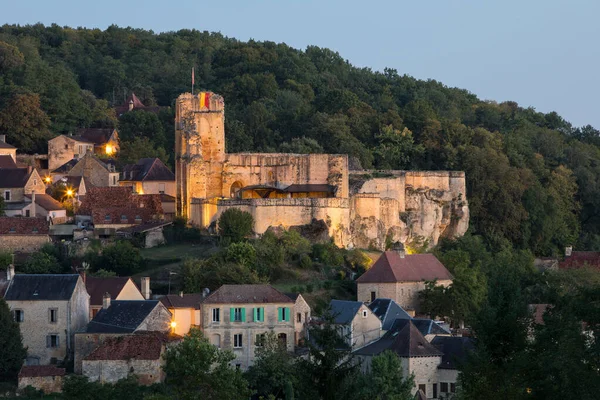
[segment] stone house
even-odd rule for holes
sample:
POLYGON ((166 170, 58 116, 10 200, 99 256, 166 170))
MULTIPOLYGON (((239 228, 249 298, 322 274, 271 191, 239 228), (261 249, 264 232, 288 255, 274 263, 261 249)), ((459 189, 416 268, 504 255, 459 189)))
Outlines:
POLYGON ((64 135, 60 135, 48 141, 48 168, 51 172, 74 159, 77 160, 89 153, 94 153, 94 143, 79 136, 64 135))
POLYGON ((31 202, 26 199, 25 195, 36 194, 45 194, 46 187, 37 170, 30 167, 26 168, 0 168, 0 192, 5 204, 5 216, 25 216, 29 217, 34 215, 31 211, 31 202))
POLYGON ((425 288, 426 281, 432 281, 436 280, 438 285, 449 286, 452 282, 453 277, 449 272, 433 254, 421 254, 405 255, 403 251, 385 251, 373 265, 372 267, 357 279, 357 301, 369 303, 378 298, 386 298, 391 299, 406 310, 419 310, 419 292, 425 288))
POLYGON ((205 296, 201 293, 185 294, 181 292, 177 295, 167 295, 160 298, 161 303, 172 313, 172 319, 175 324, 174 333, 182 336, 188 333, 192 327, 196 327, 201 328, 201 304, 205 296))
POLYGON ((119 141, 119 136, 117 130, 113 128, 81 128, 76 131, 76 136, 88 142, 93 143, 94 146, 93 153, 99 156, 110 157, 115 155, 120 150, 119 141))
POLYGON ((145 248, 149 248, 165 244, 166 240, 164 236, 164 227, 173 224, 169 221, 158 221, 154 222, 149 222, 144 224, 121 228, 117 232, 117 234, 127 239, 132 239, 137 240, 139 244, 145 248))
POLYGON ((33 216, 46 218, 52 225, 65 223, 67 220, 67 213, 65 207, 51 196, 47 194, 32 194, 30 195, 25 195, 25 200, 32 203, 30 207, 32 217, 33 216))
POLYGON ((353 350, 363 347, 379 339, 382 332, 382 324, 378 317, 364 304, 360 302, 337 300, 331 300, 328 310, 332 317, 333 321, 341 335, 346 341, 348 346, 353 350))
POLYGON ((74 368, 76 373, 81 373, 83 359, 109 338, 130 335, 134 333, 149 331, 167 333, 171 330, 172 315, 164 305, 157 300, 119 300, 111 301, 110 295, 106 294, 103 299, 103 307, 90 322, 84 332, 75 335, 75 363, 74 368))
MULTIPOLYGON (((83 277, 85 283, 86 289, 90 296, 90 302, 89 317, 91 321, 103 307, 103 298, 106 293, 110 294, 111 299, 120 300, 144 300, 146 299, 138 288, 134 283, 130 277, 95 277, 84 274, 83 277)), ((143 278, 143 284, 147 282, 149 288, 149 278, 143 278)), ((148 299, 150 295, 148 292, 148 299)))
POLYGON ((68 171, 67 176, 81 176, 87 179, 92 186, 101 187, 113 187, 119 185, 119 174, 116 170, 114 161, 110 160, 102 160, 91 154, 86 154, 74 164, 72 168, 68 171))
POLYGON ((440 392, 438 368, 442 362, 443 352, 427 341, 410 320, 399 330, 392 329, 375 342, 353 352, 362 363, 361 367, 365 372, 370 370, 372 358, 388 350, 394 352, 401 360, 404 378, 413 374, 415 385, 413 391, 422 390, 428 399, 437 399, 440 392))
POLYGON ((2 156, 6 155, 11 157, 13 161, 13 163, 16 163, 16 152, 17 148, 11 145, 6 142, 6 135, 0 135, 0 156, 2 156))
POLYGON ((459 363, 465 360, 469 351, 474 351, 474 340, 468 337, 436 336, 430 343, 443 352, 441 363, 438 367, 439 393, 446 398, 452 397, 456 390, 456 384, 459 372, 458 367, 459 363))
POLYGON ((65 368, 59 368, 53 365, 39 366, 40 365, 32 366, 23 365, 18 375, 18 389, 23 390, 29 386, 42 391, 46 394, 62 392, 62 386, 65 373, 65 368))
POLYGON ((44 218, 38 218, 0 217, 0 251, 11 252, 23 252, 30 253, 38 250, 46 243, 50 242, 49 229, 49 222, 44 218))
POLYGON ((23 337, 23 343, 27 348, 27 365, 40 365, 55 364, 64 360, 72 359, 73 353, 73 339, 76 332, 84 330, 89 320, 89 297, 82 279, 78 274, 64 275, 42 274, 17 274, 10 280, 5 298, 16 320, 20 325, 20 329, 23 337))
POLYGON ((287 293, 285 294, 295 302, 294 307, 294 313, 295 335, 294 341, 297 347, 299 345, 301 340, 303 340, 306 336, 306 331, 307 327, 311 320, 311 309, 310 307, 304 298, 300 293, 287 293))
POLYGON ((132 92, 130 96, 128 96, 124 103, 120 105, 115 107, 116 116, 120 118, 124 114, 131 111, 144 111, 148 112, 157 113, 160 111, 161 107, 157 106, 148 106, 144 105, 140 99, 132 92))
POLYGON ((165 194, 171 196, 175 196, 176 192, 175 187, 175 175, 159 158, 142 158, 135 164, 124 165, 119 184, 123 186, 131 187, 133 191, 139 194, 165 194))
POLYGON ((206 336, 212 344, 220 348, 232 350, 236 358, 231 363, 244 370, 254 364, 256 347, 261 346, 267 333, 273 332, 280 341, 285 344, 286 349, 291 353, 294 349, 294 336, 295 332, 294 311, 294 301, 285 295, 269 285, 224 285, 205 298, 201 307, 201 326, 206 336))
POLYGON ((141 332, 131 335, 109 338, 83 359, 82 364, 82 374, 87 377, 93 382, 98 381, 102 383, 113 383, 132 375, 137 376, 139 384, 148 385, 164 382, 165 374, 162 368, 164 364, 163 356, 169 343, 179 341, 182 337, 155 332, 141 332))

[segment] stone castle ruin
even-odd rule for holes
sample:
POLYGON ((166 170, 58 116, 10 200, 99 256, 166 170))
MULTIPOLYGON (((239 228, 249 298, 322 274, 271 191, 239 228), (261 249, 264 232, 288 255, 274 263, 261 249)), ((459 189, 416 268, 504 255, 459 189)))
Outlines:
POLYGON ((181 94, 176 101, 175 134, 177 214, 186 217, 191 224, 203 228, 213 227, 223 211, 234 207, 250 213, 255 218, 254 232, 261 234, 271 227, 299 229, 303 232, 321 230, 333 238, 337 246, 384 249, 387 243, 400 242, 409 246, 435 246, 440 237, 457 237, 463 235, 468 227, 469 215, 464 172, 448 171, 349 171, 347 155, 325 154, 242 153, 230 154, 225 152, 224 103, 222 96, 208 92, 193 95, 189 93, 181 94))

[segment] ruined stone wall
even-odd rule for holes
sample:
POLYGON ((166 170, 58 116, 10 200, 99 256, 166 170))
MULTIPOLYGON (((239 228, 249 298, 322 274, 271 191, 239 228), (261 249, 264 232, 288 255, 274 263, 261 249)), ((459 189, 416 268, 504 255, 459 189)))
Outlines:
POLYGON ((126 334, 109 334, 87 333, 76 333, 74 339, 74 371, 77 375, 82 373, 82 367, 83 359, 86 357, 108 339, 128 335, 126 334))
POLYGON ((80 142, 66 136, 62 135, 48 141, 48 169, 51 171, 61 166, 72 159, 77 157, 81 157, 89 152, 93 153, 94 149, 94 145, 89 143, 80 142))
POLYGON ((24 235, 10 234, 0 235, 0 251, 13 252, 18 251, 28 253, 38 251, 42 246, 50 241, 49 235, 39 234, 24 235))
POLYGON ((87 377, 93 382, 98 381, 102 383, 114 383, 131 375, 137 376, 139 383, 143 385, 150 385, 156 383, 161 383, 166 376, 162 370, 162 363, 161 359, 153 360, 140 360, 132 359, 130 360, 84 360, 82 364, 82 374, 87 377))
POLYGON ((23 391, 26 387, 31 386, 38 390, 42 390, 45 394, 56 393, 62 393, 63 376, 41 376, 39 377, 19 377, 18 382, 18 389, 23 391))

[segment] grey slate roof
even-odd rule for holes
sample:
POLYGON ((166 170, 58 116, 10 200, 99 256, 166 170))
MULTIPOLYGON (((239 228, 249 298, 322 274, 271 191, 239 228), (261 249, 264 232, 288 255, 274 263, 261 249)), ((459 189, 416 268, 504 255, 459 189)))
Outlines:
POLYGON ((410 320, 396 320, 399 321, 405 321, 404 325, 401 329, 388 331, 384 336, 377 341, 353 352, 357 355, 375 356, 387 350, 389 350, 401 357, 427 357, 442 356, 443 353, 427 341, 424 337, 410 320))
MULTIPOLYGON (((423 336, 431 334, 440 335, 449 335, 450 333, 440 326, 434 321, 430 319, 425 319, 413 318, 409 321, 411 321, 423 336)), ((399 331, 407 324, 409 320, 401 319, 395 320, 390 328, 390 331, 399 331)))
POLYGON ((335 300, 331 300, 329 306, 329 310, 334 319, 334 324, 346 324, 351 323, 355 316, 358 311, 363 304, 362 302, 352 301, 335 300))
POLYGON ((135 164, 129 164, 124 166, 121 180, 126 181, 175 181, 175 176, 171 170, 158 158, 142 158, 135 164))
POLYGON ((88 325, 86 332, 93 333, 133 333, 155 308, 159 304, 159 300, 112 300, 109 309, 101 309, 92 321, 88 325))
POLYGON ((394 301, 390 299, 382 299, 378 298, 371 302, 368 306, 371 310, 382 322, 382 330, 389 330, 393 324, 396 319, 411 319, 411 316, 399 305, 394 301))
POLYGON ((0 168, 0 188, 23 188, 27 182, 31 174, 27 168, 0 168))
POLYGON ((6 301, 57 300, 69 300, 72 296, 79 278, 79 274, 16 274, 5 295, 6 301))
POLYGON ((204 300, 203 304, 226 304, 230 303, 235 304, 245 304, 252 303, 256 304, 265 303, 294 303, 294 301, 287 296, 276 289, 269 285, 253 284, 243 284, 241 285, 223 285, 204 300))
POLYGON ((430 343, 444 353, 442 357, 442 363, 437 367, 440 369, 456 369, 459 363, 465 360, 468 352, 474 349, 474 343, 472 339, 467 337, 436 336, 430 343))

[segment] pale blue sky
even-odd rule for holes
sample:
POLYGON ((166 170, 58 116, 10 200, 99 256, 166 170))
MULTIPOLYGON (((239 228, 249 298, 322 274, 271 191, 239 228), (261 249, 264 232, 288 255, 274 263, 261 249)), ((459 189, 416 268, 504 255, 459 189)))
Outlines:
POLYGON ((38 0, 11 1, 3 0, 0 14, 0 23, 37 23, 105 28, 111 24, 149 29, 157 32, 190 28, 213 31, 242 40, 254 39, 281 42, 303 49, 309 44, 333 49, 354 64, 378 70, 389 67, 421 79, 436 79, 447 85, 468 89, 483 99, 516 101, 523 106, 532 106, 543 112, 556 111, 576 126, 591 124, 600 128, 599 100, 600 24, 600 0, 395 0, 370 1, 306 0, 225 1, 153 0, 140 1, 38 0))

